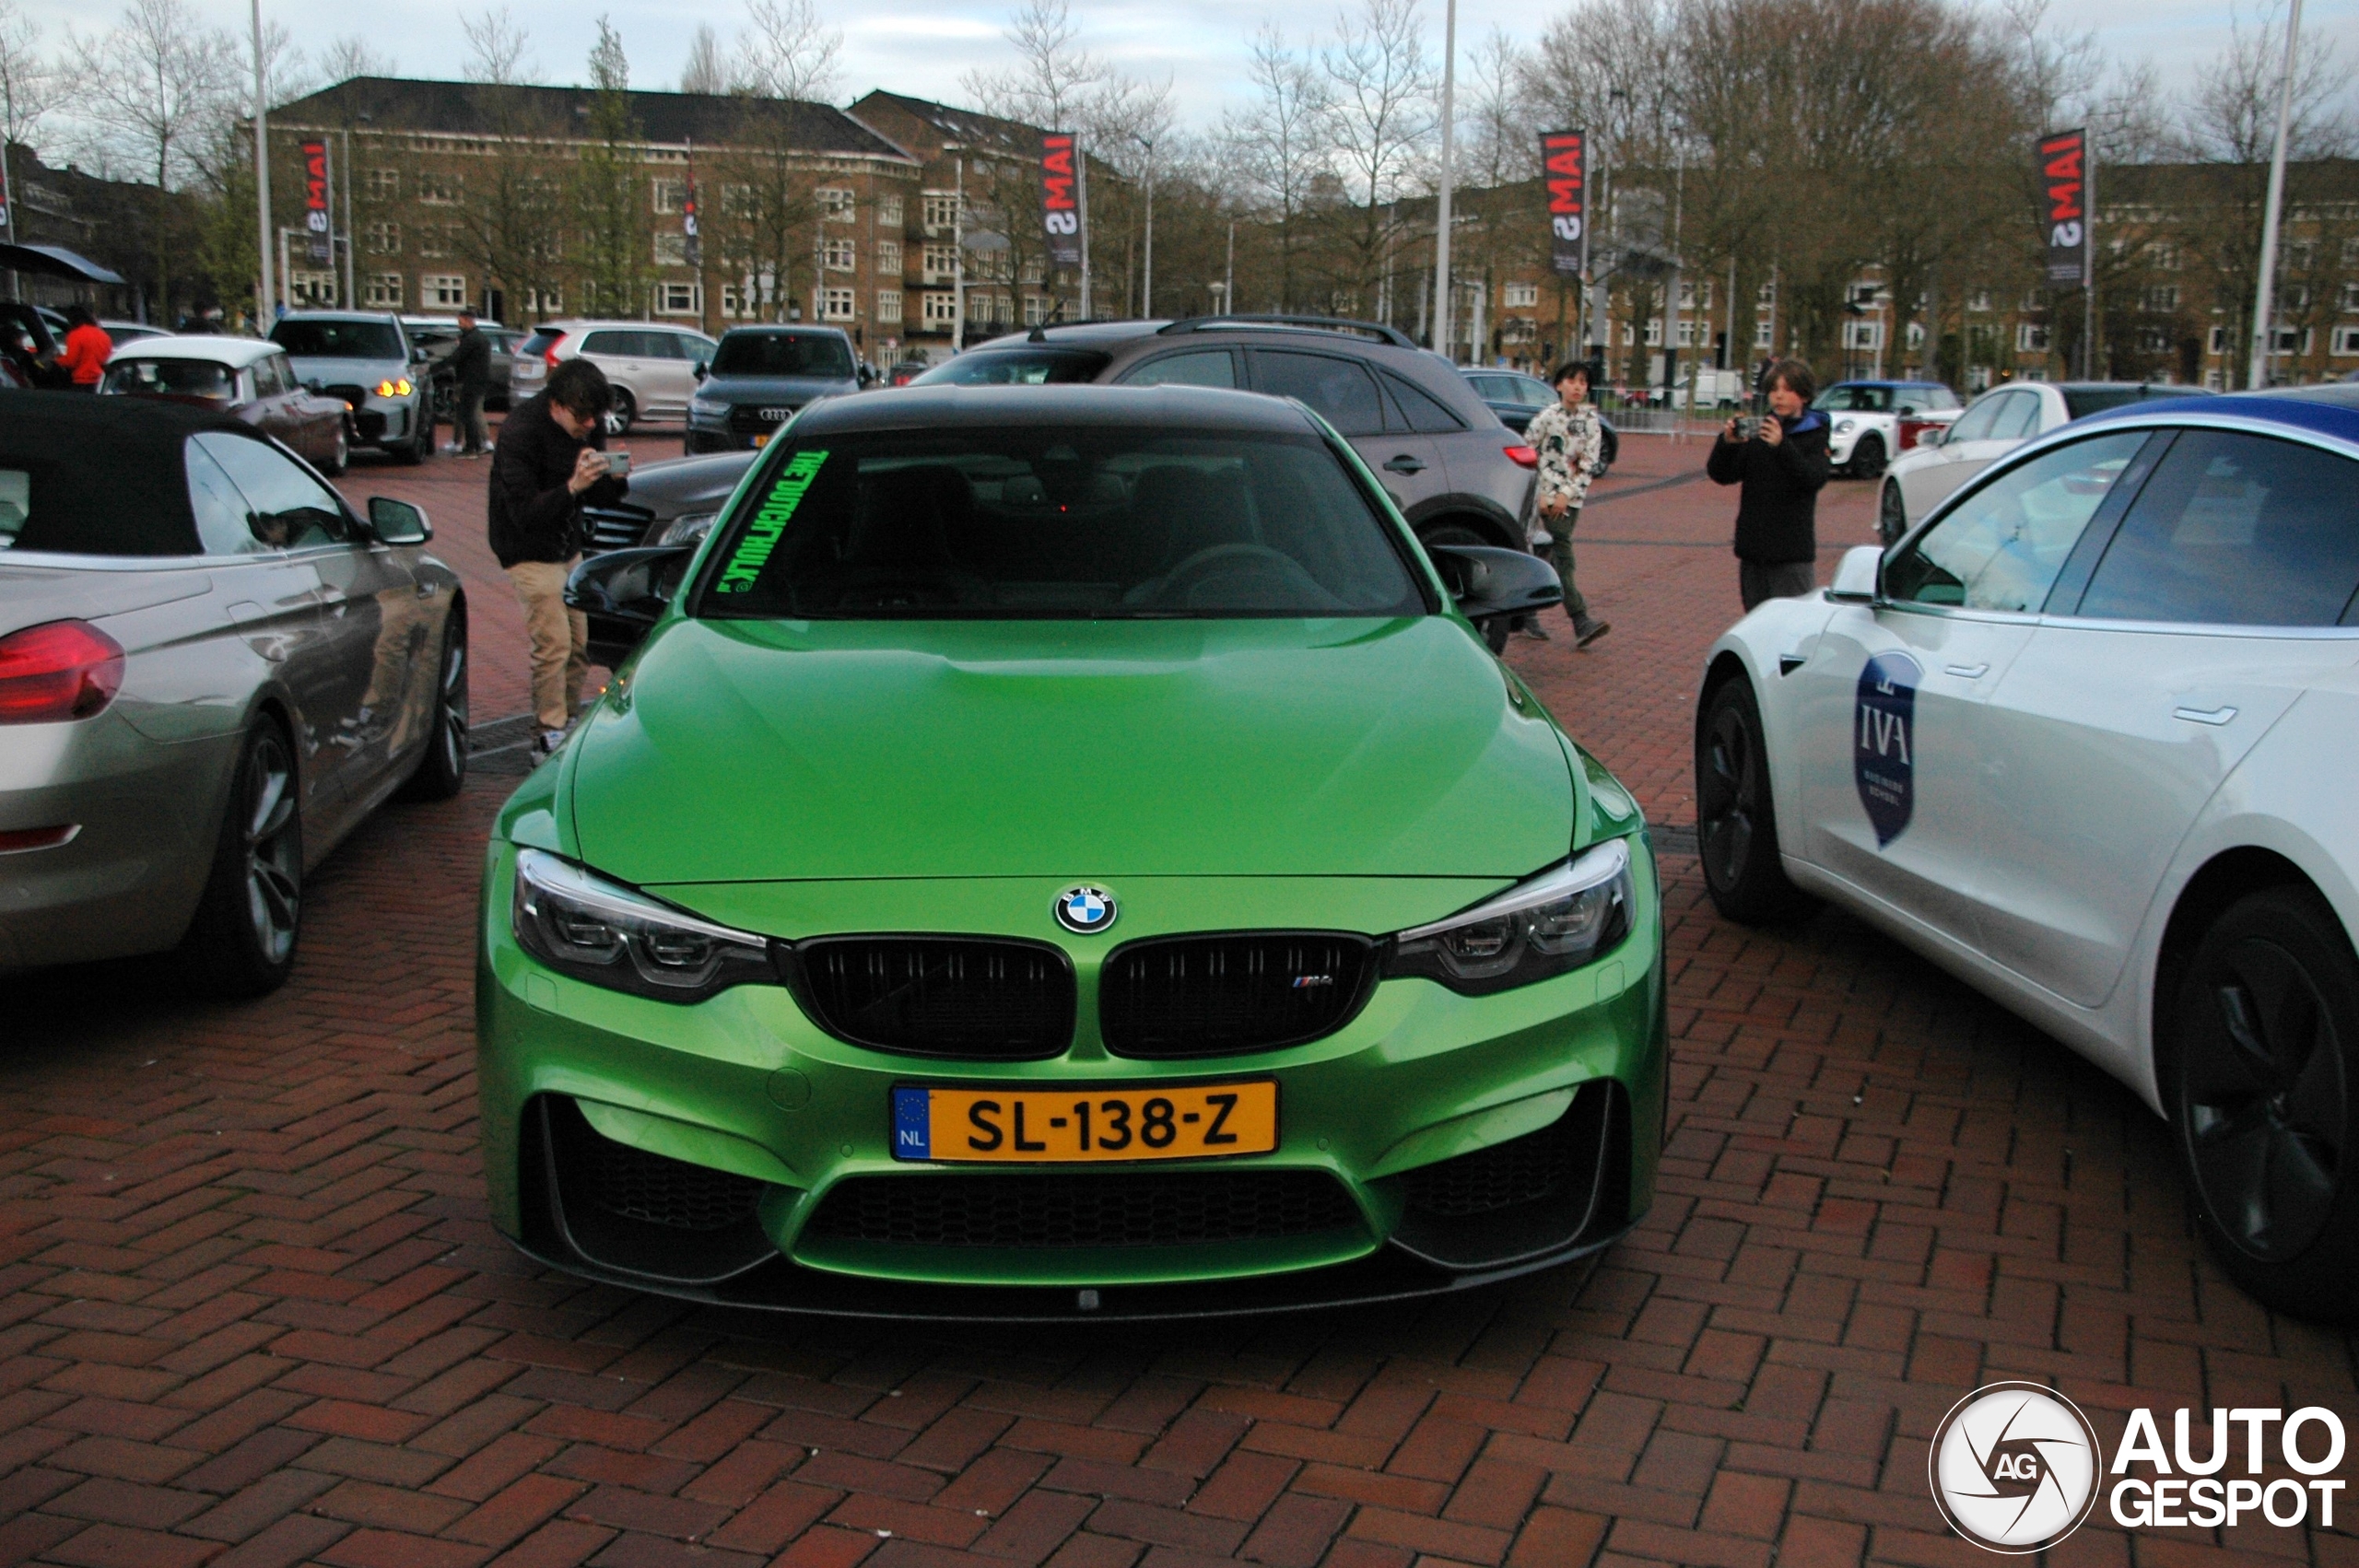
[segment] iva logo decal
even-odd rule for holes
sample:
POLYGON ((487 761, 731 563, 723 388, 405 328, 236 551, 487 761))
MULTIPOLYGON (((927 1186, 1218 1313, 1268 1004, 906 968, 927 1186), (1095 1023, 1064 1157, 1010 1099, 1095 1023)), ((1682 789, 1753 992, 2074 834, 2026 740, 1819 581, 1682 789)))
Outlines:
POLYGON ((1870 660, 1860 675, 1855 702, 1854 769, 1856 790, 1882 848, 1888 845, 1908 827, 1913 809, 1914 702, 1922 671, 1914 660, 1904 653, 1884 653, 1870 660))
POLYGON ((1936 1430, 1929 1457, 1929 1478, 1933 1497, 1945 1520, 1970 1541, 1994 1552, 2020 1554, 2043 1550, 2072 1533, 2094 1509, 2104 1457, 2095 1429, 2072 1402, 2042 1385, 2009 1381, 1979 1388, 1953 1408, 1936 1430))

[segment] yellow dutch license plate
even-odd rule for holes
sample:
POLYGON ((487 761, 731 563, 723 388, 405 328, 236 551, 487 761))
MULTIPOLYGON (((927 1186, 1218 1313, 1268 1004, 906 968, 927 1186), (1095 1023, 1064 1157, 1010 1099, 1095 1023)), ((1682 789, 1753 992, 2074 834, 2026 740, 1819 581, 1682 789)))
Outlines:
POLYGON ((765 446, 770 439, 770 435, 767 432, 753 436, 753 444, 756 449, 759 449, 765 446))
POLYGON ((892 1092, 894 1156, 900 1160, 979 1163, 1105 1163, 1209 1158, 1270 1153, 1277 1147, 1277 1084, 1272 1080, 1198 1085, 1118 1089, 1061 1090, 897 1087, 892 1092))

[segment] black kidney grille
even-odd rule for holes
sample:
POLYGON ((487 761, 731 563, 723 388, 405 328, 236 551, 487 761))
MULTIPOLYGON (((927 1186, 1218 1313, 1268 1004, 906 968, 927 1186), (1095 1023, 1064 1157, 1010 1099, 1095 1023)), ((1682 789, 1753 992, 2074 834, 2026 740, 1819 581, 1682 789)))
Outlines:
POLYGON ((1547 1197, 1575 1175, 1580 1151, 1567 1134, 1567 1122, 1561 1122, 1486 1148, 1411 1170, 1402 1177, 1402 1190, 1409 1207, 1439 1217, 1462 1217, 1485 1213, 1547 1197))
POLYGON ((796 946, 801 991, 816 1022, 842 1039, 885 1050, 926 1055, 1002 1059, 1041 1058, 1061 1053, 1071 1041, 1075 1004, 1073 971, 1062 954, 1042 944, 988 939, 909 937, 830 938, 796 946))
POLYGON ((1250 932, 1156 939, 1129 944, 1111 955, 1100 980, 1101 1028, 1109 1049, 1122 1056, 1162 1059, 1197 1058, 1282 1047, 1319 1038, 1344 1025, 1361 1007, 1372 968, 1372 943, 1364 936, 1321 932, 1250 932))
POLYGON ((693 1164, 601 1138, 591 1148, 589 1161, 593 1201, 607 1212, 686 1232, 718 1232, 739 1224, 753 1215, 763 1184, 752 1178, 693 1164))
POLYGON ((833 1188, 807 1229, 814 1236, 923 1246, 1022 1248, 1154 1246, 1302 1236, 1358 1226, 1358 1208, 1332 1176, 1313 1170, 1258 1170, 1210 1172, 965 1175, 851 1177, 833 1188))

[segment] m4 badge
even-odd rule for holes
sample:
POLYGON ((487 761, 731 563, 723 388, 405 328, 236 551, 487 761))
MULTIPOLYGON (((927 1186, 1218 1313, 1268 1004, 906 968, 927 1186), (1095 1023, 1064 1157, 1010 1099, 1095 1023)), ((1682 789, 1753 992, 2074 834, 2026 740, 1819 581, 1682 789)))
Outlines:
POLYGON ((1883 848, 1908 827, 1913 809, 1914 702, 1922 671, 1914 660, 1903 653, 1884 653, 1869 660, 1860 675, 1855 698, 1854 771, 1856 790, 1883 848))

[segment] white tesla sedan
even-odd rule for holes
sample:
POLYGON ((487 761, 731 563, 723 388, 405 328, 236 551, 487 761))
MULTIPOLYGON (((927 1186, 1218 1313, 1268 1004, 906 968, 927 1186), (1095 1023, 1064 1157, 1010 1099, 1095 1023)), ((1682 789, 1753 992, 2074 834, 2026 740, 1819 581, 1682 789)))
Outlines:
POLYGON ((1766 602, 1714 644, 1702 685, 1695 735, 1700 848, 1709 890, 1722 914, 1749 923, 1794 915, 1818 897, 1841 904, 2083 1053, 2171 1118, 2205 1236, 2229 1272, 2263 1302, 2306 1316, 2345 1318, 2359 1311, 2359 386, 2130 405, 2071 424, 2007 455, 1887 550, 1852 550, 1824 593, 1766 602))

